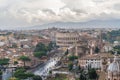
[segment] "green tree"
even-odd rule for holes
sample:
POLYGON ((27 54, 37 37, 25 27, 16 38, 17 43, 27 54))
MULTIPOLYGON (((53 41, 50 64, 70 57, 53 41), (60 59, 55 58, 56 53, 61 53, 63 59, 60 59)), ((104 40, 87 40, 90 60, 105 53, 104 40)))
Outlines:
POLYGON ((98 77, 97 73, 95 69, 89 69, 88 71, 89 79, 97 79, 98 77))
POLYGON ((95 47, 95 53, 99 53, 100 51, 101 50, 97 47, 95 47))
POLYGON ((50 42, 47 47, 47 50, 50 51, 54 48, 53 44, 54 46, 53 42, 50 42))
POLYGON ((3 72, 0 70, 0 74, 1 76, 3 72))
POLYGON ((14 65, 17 65, 18 63, 18 61, 14 61, 14 65))
POLYGON ((14 76, 17 78, 21 80, 22 79, 32 78, 34 75, 34 74, 28 72, 27 73, 25 69, 19 69, 15 71, 14 76))
POLYGON ((120 29, 118 30, 113 30, 110 32, 108 32, 103 35, 102 36, 103 39, 108 41, 112 43, 113 42, 117 40, 120 41, 120 37, 119 39, 120 33, 120 29))
MULTIPOLYGON (((119 55, 120 53, 120 45, 115 46, 113 47, 113 51, 118 51, 117 52, 119 55)), ((113 53, 114 53, 115 52, 113 52, 113 53)))
POLYGON ((17 78, 22 79, 26 79, 27 77, 25 74, 25 69, 19 69, 15 71, 14 76, 17 78))
POLYGON ((69 71, 71 71, 73 68, 73 63, 69 63, 68 66, 69 71))
POLYGON ((34 49, 34 54, 33 55, 38 58, 42 58, 40 57, 45 56, 48 50, 48 47, 46 46, 42 43, 38 43, 36 46, 35 51, 34 49))
POLYGON ((33 75, 33 80, 42 80, 42 78, 40 76, 36 75, 34 77, 33 75))
POLYGON ((34 52, 34 56, 38 58, 42 58, 41 57, 46 55, 46 53, 42 51, 40 52, 34 52))
POLYGON ((65 53, 65 55, 68 55, 69 54, 69 50, 67 49, 65 53))
POLYGON ((85 75, 84 74, 80 74, 80 76, 79 80, 87 80, 85 75))
POLYGON ((73 60, 77 59, 79 58, 76 56, 72 56, 74 55, 70 56, 67 58, 71 61, 75 61, 73 60))
POLYGON ((0 65, 5 65, 9 64, 9 59, 7 58, 3 58, 5 59, 0 59, 0 65))
POLYGON ((24 68, 26 65, 26 63, 25 65, 26 61, 30 61, 30 58, 27 56, 20 56, 19 60, 22 60, 24 63, 24 68))
POLYGON ((34 51, 34 52, 38 52, 42 51, 47 52, 47 47, 42 43, 38 43, 36 46, 35 50, 34 51))

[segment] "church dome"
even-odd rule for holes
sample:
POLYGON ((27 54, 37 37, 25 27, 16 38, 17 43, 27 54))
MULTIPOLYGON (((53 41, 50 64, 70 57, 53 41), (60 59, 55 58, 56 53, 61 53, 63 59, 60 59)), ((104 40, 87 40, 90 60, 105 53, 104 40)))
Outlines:
POLYGON ((114 56, 114 60, 108 67, 108 71, 111 72, 120 72, 120 62, 119 64, 120 58, 118 56, 117 51, 114 56))
POLYGON ((120 66, 118 62, 115 62, 111 63, 108 67, 108 71, 111 72, 120 72, 120 66))

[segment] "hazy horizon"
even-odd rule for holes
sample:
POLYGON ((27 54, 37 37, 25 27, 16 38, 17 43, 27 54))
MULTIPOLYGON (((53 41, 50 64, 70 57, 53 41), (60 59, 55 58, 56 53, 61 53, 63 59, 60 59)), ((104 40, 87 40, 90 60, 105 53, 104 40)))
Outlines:
POLYGON ((70 29, 71 27, 75 28, 75 24, 76 25, 81 28, 81 26, 84 26, 83 22, 84 23, 85 23, 88 28, 89 26, 89 25, 94 28, 98 28, 101 26, 102 26, 101 28, 106 27, 107 29, 110 25, 111 28, 120 28, 120 0, 74 0, 76 1, 72 0, 0 0, 0 29, 11 29, 26 28, 30 28, 36 26, 43 29, 44 25, 48 26, 48 28, 51 24, 55 26, 56 22, 62 22, 58 24, 61 26, 57 26, 58 28, 67 25, 68 25, 68 27, 66 26, 68 28, 71 23, 70 29), (92 22, 92 24, 89 23, 92 22), (43 25, 43 26, 40 25, 44 24, 43 25), (78 24, 79 22, 79 26, 78 24), (71 24, 72 23, 74 24, 71 24))

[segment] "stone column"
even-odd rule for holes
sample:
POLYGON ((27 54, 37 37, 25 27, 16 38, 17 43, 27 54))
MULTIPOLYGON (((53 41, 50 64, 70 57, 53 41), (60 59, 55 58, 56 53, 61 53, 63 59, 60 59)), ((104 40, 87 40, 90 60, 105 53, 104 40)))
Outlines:
POLYGON ((93 53, 93 50, 91 46, 90 48, 90 55, 94 54, 93 53))
POLYGON ((78 56, 78 48, 76 44, 75 49, 75 55, 78 56))

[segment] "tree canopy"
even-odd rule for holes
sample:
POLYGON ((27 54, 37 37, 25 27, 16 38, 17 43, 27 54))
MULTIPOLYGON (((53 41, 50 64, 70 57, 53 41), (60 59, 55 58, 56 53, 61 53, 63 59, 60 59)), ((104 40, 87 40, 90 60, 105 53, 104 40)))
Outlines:
POLYGON ((75 61, 73 60, 77 59, 79 58, 76 56, 72 56, 74 55, 70 56, 67 58, 71 61, 75 61))
POLYGON ((120 29, 118 30, 114 30, 110 32, 104 33, 102 36, 103 39, 109 41, 109 42, 113 42, 117 40, 118 41, 120 41, 120 29))
POLYGON ((42 51, 40 52, 34 52, 34 56, 38 58, 42 58, 41 57, 46 55, 46 53, 42 51))
POLYGON ((92 68, 88 69, 87 73, 83 68, 80 73, 81 73, 80 76, 79 80, 94 80, 98 79, 98 75, 95 69, 92 68))
POLYGON ((96 45, 95 49, 95 53, 99 53, 100 51, 100 50, 96 45))
POLYGON ((20 56, 19 60, 22 60, 24 63, 24 68, 26 66, 25 63, 26 61, 30 61, 30 58, 27 56, 23 56, 25 55, 21 56, 20 56))
POLYGON ((48 51, 51 51, 53 48, 53 43, 51 41, 46 47, 46 45, 42 43, 38 43, 36 46, 35 51, 34 49, 34 54, 33 55, 38 58, 41 58, 42 56, 46 56, 48 51))
POLYGON ((5 59, 0 59, 0 65, 5 65, 9 64, 9 59, 7 58, 3 58, 5 59))
POLYGON ((114 51, 117 51, 118 54, 120 54, 120 45, 116 45, 118 46, 113 47, 114 51))
POLYGON ((27 73, 25 69, 19 69, 15 71, 14 76, 19 79, 21 80, 22 79, 26 79, 30 77, 33 77, 35 75, 33 74, 28 72, 27 73))
MULTIPOLYGON (((29 79, 28 78, 31 78, 31 80, 42 80, 42 78, 40 76, 34 75, 33 73, 30 73, 30 72, 26 72, 26 70, 22 68, 18 69, 15 71, 14 76, 16 79, 15 80, 29 79)), ((12 80, 12 79, 9 79, 12 80)), ((14 79, 13 80, 14 80, 14 79)))
POLYGON ((68 55, 69 54, 69 50, 68 49, 65 51, 65 55, 68 55))
POLYGON ((98 77, 98 76, 95 69, 89 69, 88 71, 89 79, 97 79, 98 77))
POLYGON ((42 80, 42 78, 40 76, 36 75, 34 77, 33 75, 33 80, 42 80))
POLYGON ((73 63, 69 63, 68 66, 69 71, 71 71, 73 68, 73 63))
POLYGON ((23 61, 30 61, 30 58, 27 56, 20 56, 20 58, 19 59, 23 61))
POLYGON ((50 51, 54 48, 54 43, 52 42, 50 42, 47 47, 47 50, 50 51))
POLYGON ((47 47, 42 43, 38 43, 36 46, 35 50, 34 51, 34 52, 38 52, 42 51, 47 52, 47 47))

